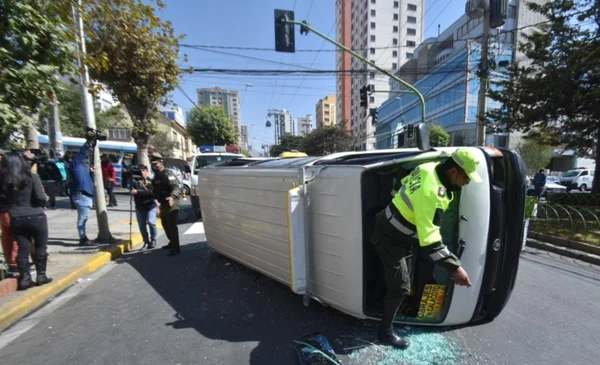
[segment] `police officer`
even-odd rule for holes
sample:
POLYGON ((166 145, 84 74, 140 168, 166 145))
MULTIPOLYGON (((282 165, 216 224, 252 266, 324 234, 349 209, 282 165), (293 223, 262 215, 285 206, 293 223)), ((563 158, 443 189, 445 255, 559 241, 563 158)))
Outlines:
POLYGON ((169 244, 162 247, 162 249, 169 249, 168 256, 174 256, 180 253, 179 237, 177 223, 177 215, 180 208, 179 204, 180 192, 179 182, 176 175, 172 172, 165 169, 165 161, 162 155, 158 153, 154 153, 151 158, 152 169, 154 173, 154 177, 152 183, 155 198, 159 209, 159 213, 164 230, 169 241, 169 244))
POLYGON ((419 254, 429 258, 452 273, 454 281, 459 285, 471 286, 470 280, 457 257, 443 244, 440 230, 445 212, 453 200, 454 194, 471 181, 478 183, 482 181, 477 172, 479 161, 473 150, 461 147, 442 163, 438 162, 430 162, 419 165, 407 176, 403 178, 391 202, 383 211, 378 213, 375 228, 371 239, 383 264, 387 291, 384 301, 384 311, 378 334, 379 342, 405 350, 410 344, 394 333, 393 324, 396 314, 406 296, 410 293, 410 277, 406 259, 411 253, 413 246, 419 245, 419 254))

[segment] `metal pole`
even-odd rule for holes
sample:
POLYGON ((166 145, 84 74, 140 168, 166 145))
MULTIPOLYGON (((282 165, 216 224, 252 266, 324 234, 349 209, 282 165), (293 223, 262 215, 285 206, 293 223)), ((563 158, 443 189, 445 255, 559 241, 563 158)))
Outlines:
MULTIPOLYGON (((90 84, 88 70, 84 60, 86 54, 85 37, 82 14, 81 12, 82 6, 82 0, 78 0, 77 6, 74 6, 75 20, 77 22, 79 54, 78 55, 78 64, 81 71, 80 78, 80 86, 82 97, 82 104, 84 112, 84 118, 86 126, 95 130, 96 128, 93 99, 88 89, 90 84)), ((98 228, 98 241, 103 242, 112 241, 112 236, 109 228, 106 204, 104 197, 104 190, 98 145, 95 144, 93 154, 94 178, 94 191, 96 199, 96 209, 98 228)))
POLYGON ((486 104, 488 85, 488 77, 489 73, 488 62, 488 48, 490 28, 490 15, 489 6, 485 8, 484 14, 482 44, 480 60, 480 89, 478 95, 478 112, 476 138, 476 145, 481 146, 485 145, 485 126, 486 104))
POLYGON ((422 114, 422 122, 425 123, 425 101, 423 96, 415 87, 401 79, 389 72, 381 68, 374 63, 371 62, 350 49, 338 43, 324 34, 313 28, 306 23, 298 21, 284 20, 287 24, 288 23, 299 25, 313 32, 322 38, 337 46, 356 57, 365 63, 370 65, 379 71, 385 74, 394 80, 407 87, 416 95, 417 95, 421 104, 422 114))
POLYGON ((57 158, 58 155, 62 155, 63 151, 62 137, 60 121, 59 114, 59 104, 57 98, 56 93, 52 93, 52 112, 52 120, 48 124, 48 133, 50 149, 54 152, 54 158, 57 158))

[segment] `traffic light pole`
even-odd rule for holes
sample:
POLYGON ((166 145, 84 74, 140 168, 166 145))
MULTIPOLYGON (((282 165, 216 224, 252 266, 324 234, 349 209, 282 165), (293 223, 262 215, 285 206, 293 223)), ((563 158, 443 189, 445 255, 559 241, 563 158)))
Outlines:
POLYGON ((315 29, 307 24, 306 22, 302 22, 293 20, 286 19, 282 21, 288 24, 294 24, 302 26, 301 33, 305 32, 308 33, 308 29, 313 32, 319 36, 356 57, 363 62, 366 63, 374 68, 390 77, 394 80, 405 86, 411 90, 406 92, 408 93, 413 92, 419 99, 421 104, 422 114, 422 123, 425 123, 425 101, 423 96, 415 87, 389 72, 381 68, 367 59, 361 56, 355 52, 341 44, 338 43, 324 34, 315 29))

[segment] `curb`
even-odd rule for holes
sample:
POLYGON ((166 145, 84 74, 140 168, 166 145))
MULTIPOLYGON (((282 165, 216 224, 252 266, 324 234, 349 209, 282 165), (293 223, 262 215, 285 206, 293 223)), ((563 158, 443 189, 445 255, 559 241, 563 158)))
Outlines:
POLYGON ((592 264, 600 266, 600 256, 572 249, 559 246, 549 243, 530 238, 528 238, 526 247, 531 247, 546 251, 552 252, 560 255, 583 261, 592 264))
POLYGON ((1 332, 28 314, 41 306, 51 297, 56 295, 68 288, 80 278, 97 270, 110 261, 120 256, 124 253, 142 244, 143 239, 140 233, 135 233, 130 240, 123 240, 119 243, 94 254, 89 258, 83 262, 81 266, 70 273, 44 286, 28 289, 28 294, 23 297, 16 298, 0 307, 0 332, 1 332))
POLYGON ((594 245, 579 241, 570 239, 566 239, 550 235, 532 231, 528 233, 528 238, 536 239, 545 242, 547 242, 554 245, 572 249, 590 254, 600 256, 600 247, 594 245))

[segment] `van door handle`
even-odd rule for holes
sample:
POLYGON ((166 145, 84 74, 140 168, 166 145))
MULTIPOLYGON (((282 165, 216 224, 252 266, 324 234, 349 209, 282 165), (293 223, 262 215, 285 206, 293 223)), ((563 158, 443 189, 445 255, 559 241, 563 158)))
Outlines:
POLYGON ((457 251, 457 255, 459 259, 465 249, 466 241, 464 238, 462 238, 458 240, 459 246, 457 251))
POLYGON ((462 216, 461 214, 460 219, 464 221, 468 221, 468 220, 463 214, 462 216))

